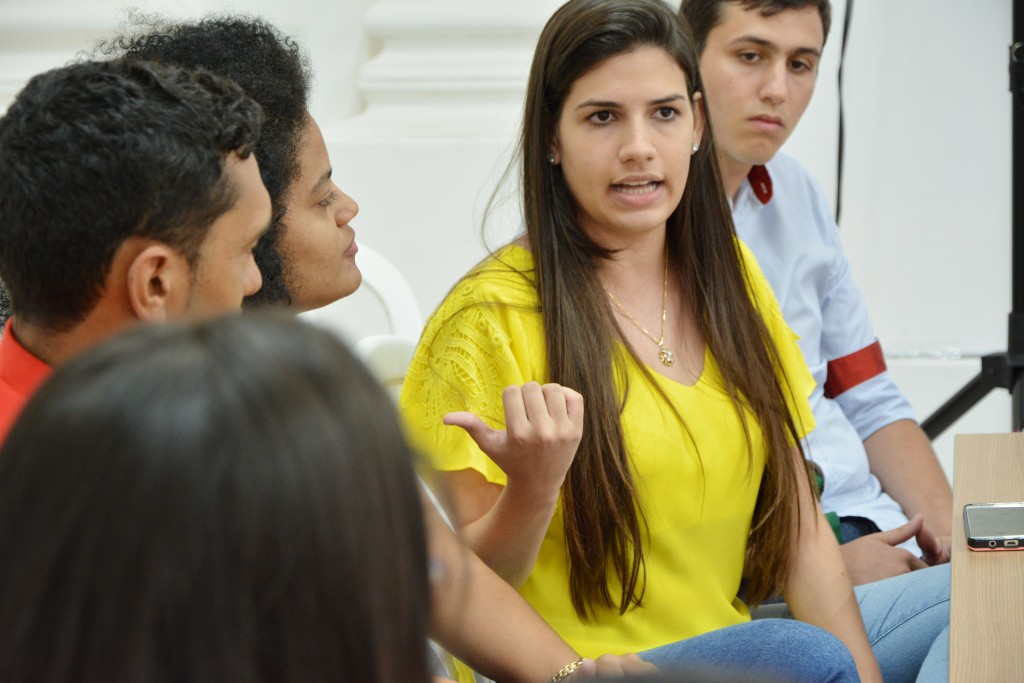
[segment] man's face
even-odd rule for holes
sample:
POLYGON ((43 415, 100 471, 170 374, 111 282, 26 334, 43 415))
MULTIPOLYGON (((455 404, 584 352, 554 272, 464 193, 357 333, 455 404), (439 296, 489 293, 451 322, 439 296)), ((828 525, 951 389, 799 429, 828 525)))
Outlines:
POLYGON ((770 17, 763 16, 759 10, 746 10, 735 2, 722 4, 722 21, 709 32, 700 63, 708 109, 723 172, 745 175, 751 166, 765 163, 771 159, 796 127, 813 94, 824 37, 823 25, 817 8, 812 6, 794 10, 783 10, 770 17))
POLYGON ((268 230, 271 218, 271 202, 260 176, 258 165, 253 154, 244 160, 232 153, 226 163, 226 173, 237 194, 235 205, 214 221, 200 247, 185 313, 187 317, 204 317, 239 310, 243 298, 258 291, 263 281, 254 259, 252 251, 261 235, 268 230))

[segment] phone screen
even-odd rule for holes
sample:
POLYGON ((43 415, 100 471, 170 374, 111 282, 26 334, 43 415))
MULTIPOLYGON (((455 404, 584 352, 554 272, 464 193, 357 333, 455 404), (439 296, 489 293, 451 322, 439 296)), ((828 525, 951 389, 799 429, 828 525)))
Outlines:
POLYGON ((1019 505, 966 507, 965 510, 970 537, 1024 536, 1024 504, 1019 505))

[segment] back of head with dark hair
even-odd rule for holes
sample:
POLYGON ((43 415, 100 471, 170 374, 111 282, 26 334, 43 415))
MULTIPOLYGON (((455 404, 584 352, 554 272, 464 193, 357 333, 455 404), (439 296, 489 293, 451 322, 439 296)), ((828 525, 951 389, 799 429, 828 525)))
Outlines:
POLYGON ((258 139, 262 118, 260 107, 231 82, 209 74, 138 62, 82 62, 37 75, 25 87, 0 121, 0 276, 7 285, 15 314, 21 319, 53 330, 66 330, 82 319, 96 304, 116 250, 131 235, 167 242, 194 262, 208 227, 234 204, 236 193, 225 173, 226 156, 232 152, 246 158, 258 139))
POLYGON ((254 255, 264 280, 262 288, 246 300, 250 303, 290 303, 290 296, 284 276, 287 264, 283 263, 278 246, 285 227, 282 223, 288 190, 298 173, 298 147, 306 122, 311 72, 297 44, 263 19, 241 16, 210 17, 199 21, 169 24, 137 16, 137 33, 118 37, 99 46, 101 52, 191 68, 200 67, 234 81, 265 109, 266 119, 256 153, 262 178, 272 201, 274 218, 272 229, 259 241, 254 255))
POLYGON ((737 4, 747 11, 758 11, 764 16, 771 16, 783 11, 811 7, 817 8, 822 21, 824 35, 826 40, 830 29, 831 17, 831 7, 830 0, 682 0, 679 13, 691 26, 697 45, 698 54, 703 52, 709 32, 721 22, 722 5, 729 3, 737 4))
POLYGON ((79 681, 347 681, 363 683, 426 683, 426 637, 430 597, 419 489, 393 406, 367 371, 328 333, 281 316, 232 316, 192 326, 146 325, 90 351, 58 370, 26 407, 0 452, 0 611, 0 669, 9 680, 79 681))

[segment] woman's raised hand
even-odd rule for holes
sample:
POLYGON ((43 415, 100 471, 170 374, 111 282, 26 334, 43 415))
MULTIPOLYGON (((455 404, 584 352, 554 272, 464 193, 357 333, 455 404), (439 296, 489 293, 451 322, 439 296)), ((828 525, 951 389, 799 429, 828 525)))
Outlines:
POLYGON ((471 412, 453 412, 444 416, 443 423, 464 428, 482 450, 503 470, 508 478, 508 486, 518 488, 527 496, 543 498, 556 497, 582 437, 584 403, 582 395, 573 390, 554 383, 541 385, 536 382, 529 382, 521 386, 511 385, 502 393, 506 430, 494 430, 471 412))

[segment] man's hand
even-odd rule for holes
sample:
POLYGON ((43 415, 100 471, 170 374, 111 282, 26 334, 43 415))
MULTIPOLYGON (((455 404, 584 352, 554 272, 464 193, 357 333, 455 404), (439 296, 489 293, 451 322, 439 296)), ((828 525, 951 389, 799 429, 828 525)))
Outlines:
POLYGON ((603 655, 596 660, 584 659, 584 663, 576 672, 580 678, 590 678, 594 676, 610 677, 652 673, 658 672, 658 668, 654 665, 640 659, 638 655, 630 653, 621 656, 613 655, 603 655))
MULTIPOLYGON (((941 542, 923 527, 923 517, 918 513, 907 523, 894 529, 867 535, 841 545, 840 549, 852 582, 855 586, 891 577, 927 567, 926 562, 907 551, 896 546, 915 536, 925 552, 929 553, 925 546, 931 544, 932 549, 941 552, 941 542)), ((946 556, 948 561, 948 548, 946 556)))
POLYGON ((924 554, 923 560, 930 566, 934 566, 940 564, 948 563, 951 558, 951 536, 936 536, 922 524, 922 528, 917 537, 917 541, 919 546, 924 554))
POLYGON ((520 488, 533 495, 556 497, 582 437, 584 407, 581 393, 554 383, 542 385, 530 382, 521 386, 508 386, 502 396, 504 407, 506 430, 496 430, 489 427, 478 416, 468 412, 455 412, 444 415, 444 424, 464 428, 485 454, 489 456, 508 477, 508 485, 520 488))

